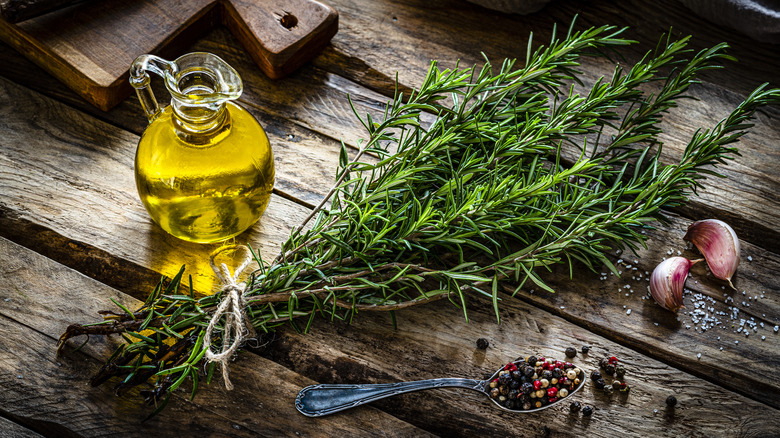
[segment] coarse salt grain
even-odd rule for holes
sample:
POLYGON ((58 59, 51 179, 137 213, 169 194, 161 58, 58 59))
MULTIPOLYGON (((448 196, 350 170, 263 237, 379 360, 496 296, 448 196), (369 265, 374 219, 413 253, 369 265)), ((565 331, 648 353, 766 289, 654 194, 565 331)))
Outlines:
POLYGON ((628 309, 626 312, 627 315, 630 315, 631 313, 631 309, 628 309))

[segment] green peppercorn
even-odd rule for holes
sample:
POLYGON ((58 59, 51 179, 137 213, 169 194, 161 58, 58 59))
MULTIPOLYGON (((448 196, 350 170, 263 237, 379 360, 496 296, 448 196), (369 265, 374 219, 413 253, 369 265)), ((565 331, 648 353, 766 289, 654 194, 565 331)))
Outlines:
POLYGON ((601 368, 605 368, 609 363, 608 358, 604 357, 606 358, 601 359, 599 365, 601 368))
POLYGON ((621 382, 617 380, 614 380, 612 384, 612 388, 615 390, 619 390, 621 386, 621 382))
POLYGON ((621 366, 617 366, 615 369, 615 373, 617 377, 622 379, 625 375, 626 374, 626 370, 625 367, 621 366))
POLYGON ((565 353, 566 357, 570 358, 574 358, 576 356, 577 352, 575 348, 573 347, 568 347, 565 351, 565 353))
POLYGON ((500 395, 500 392, 498 388, 493 388, 490 393, 491 397, 495 399, 496 398, 500 395))
POLYGON ((614 391, 612 386, 607 385, 602 388, 603 392, 608 395, 611 395, 613 392, 614 391))

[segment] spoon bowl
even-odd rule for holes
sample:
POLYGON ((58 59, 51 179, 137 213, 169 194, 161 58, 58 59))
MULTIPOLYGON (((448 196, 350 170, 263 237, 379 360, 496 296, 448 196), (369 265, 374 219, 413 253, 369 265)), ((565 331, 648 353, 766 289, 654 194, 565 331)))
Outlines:
MULTIPOLYGON (((540 407, 529 409, 511 409, 504 406, 491 396, 491 382, 495 381, 506 367, 501 367, 490 378, 483 380, 460 378, 442 378, 382 384, 319 384, 307 386, 301 390, 296 398, 295 407, 304 415, 311 417, 318 417, 328 415, 378 400, 401 394, 429 389, 446 388, 462 388, 477 391, 486 395, 501 410, 516 413, 529 413, 541 411, 559 404, 564 400, 569 398, 583 387, 585 383, 585 373, 580 369, 579 377, 580 383, 572 387, 567 396, 540 407)), ((515 366, 523 363, 515 361, 515 366)))

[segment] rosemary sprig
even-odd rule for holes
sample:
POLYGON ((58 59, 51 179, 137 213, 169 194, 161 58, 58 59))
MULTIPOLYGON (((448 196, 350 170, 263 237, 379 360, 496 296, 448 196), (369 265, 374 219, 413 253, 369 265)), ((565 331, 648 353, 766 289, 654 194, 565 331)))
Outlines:
MULTIPOLYGON (((356 114, 369 135, 352 161, 343 143, 334 189, 292 234, 275 260, 268 264, 255 255, 259 266, 248 282, 247 313, 254 328, 263 334, 286 322, 305 332, 316 316, 349 321, 360 311, 393 311, 445 298, 462 307, 466 318, 466 298, 472 292, 492 298, 498 319, 500 291, 508 285, 516 292, 529 283, 550 291, 538 271, 563 262, 573 273, 575 260, 595 271, 603 265, 618 274, 605 253, 616 246, 639 247, 646 240, 641 231, 663 217, 662 209, 684 203, 714 169, 739 153, 732 145, 750 126, 749 119, 760 106, 780 102, 780 90, 760 87, 713 129, 696 132, 677 163, 662 165, 659 123, 663 114, 676 106, 700 71, 718 67, 718 61, 729 59, 723 43, 687 58, 689 36, 673 42, 667 35, 654 50, 627 71, 618 65, 609 79, 599 79, 586 94, 575 93, 571 83, 583 84, 577 69, 581 55, 599 54, 634 42, 620 38, 624 29, 605 26, 553 37, 549 45, 532 51, 531 39, 523 68, 515 68, 516 60, 507 60, 495 71, 489 61, 482 67, 439 69, 434 61, 419 89, 407 97, 397 92, 379 121, 356 114), (654 82, 664 84, 651 96, 639 87, 654 82)), ((204 332, 221 295, 201 297, 178 292, 183 270, 164 288, 162 282, 138 312, 105 313, 105 324, 70 326, 60 343, 76 335, 122 333, 126 340, 92 381, 96 385, 113 376, 122 377, 117 392, 152 379, 156 388, 143 393, 149 403, 167 402, 170 393, 187 379, 193 380, 192 397, 198 389, 204 332)), ((222 325, 211 336, 220 344, 222 325)), ((207 382, 213 374, 213 363, 207 367, 207 382)))

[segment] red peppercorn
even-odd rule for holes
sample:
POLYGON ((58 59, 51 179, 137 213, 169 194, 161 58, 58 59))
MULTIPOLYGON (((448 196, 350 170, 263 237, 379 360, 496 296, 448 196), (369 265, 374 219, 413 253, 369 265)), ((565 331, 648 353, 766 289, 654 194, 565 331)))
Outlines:
POLYGON ((517 366, 513 363, 507 363, 509 364, 505 365, 504 370, 515 371, 517 370, 517 366))
POLYGON ((557 396, 558 390, 557 388, 553 387, 552 387, 547 390, 547 392, 548 396, 552 398, 557 396))
POLYGON ((563 362, 559 361, 556 361, 555 364, 555 368, 563 368, 564 365, 563 362))
POLYGON ((567 369, 572 368, 575 366, 570 362, 564 362, 564 368, 567 369))
POLYGON ((541 381, 537 379, 533 381, 533 385, 535 390, 540 390, 542 386, 541 381))
POLYGON ((618 361, 618 359, 614 356, 613 356, 608 359, 608 363, 612 365, 616 365, 618 361))
POLYGON ((558 398, 556 397, 550 397, 549 399, 549 403, 553 403, 558 401, 558 398))
POLYGON ((563 386, 567 384, 568 382, 568 381, 567 377, 564 376, 559 379, 559 384, 563 386))

